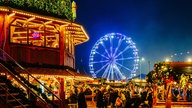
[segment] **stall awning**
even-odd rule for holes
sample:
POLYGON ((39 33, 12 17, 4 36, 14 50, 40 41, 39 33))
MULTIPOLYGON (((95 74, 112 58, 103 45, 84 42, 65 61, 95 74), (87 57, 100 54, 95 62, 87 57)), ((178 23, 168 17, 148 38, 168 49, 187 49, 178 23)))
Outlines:
MULTIPOLYGON (((41 76, 56 77, 69 77, 73 78, 77 80, 92 80, 92 78, 86 75, 82 74, 66 69, 61 69, 47 68, 31 67, 25 67, 25 68, 28 72, 34 76, 41 76)), ((22 74, 27 74, 23 72, 24 73, 19 73, 22 74)))

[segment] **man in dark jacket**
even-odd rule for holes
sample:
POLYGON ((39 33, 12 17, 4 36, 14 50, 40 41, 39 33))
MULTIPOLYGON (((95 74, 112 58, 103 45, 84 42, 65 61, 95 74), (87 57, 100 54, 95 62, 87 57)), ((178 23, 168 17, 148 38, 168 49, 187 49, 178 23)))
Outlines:
POLYGON ((99 90, 97 90, 96 97, 96 104, 97 108, 104 108, 103 97, 103 93, 99 90))
POLYGON ((85 95, 83 89, 84 88, 80 88, 80 91, 78 97, 78 108, 87 108, 87 105, 85 95))
POLYGON ((115 106, 116 99, 118 95, 118 93, 115 93, 114 89, 111 89, 110 94, 109 101, 111 105, 111 108, 114 108, 115 106))

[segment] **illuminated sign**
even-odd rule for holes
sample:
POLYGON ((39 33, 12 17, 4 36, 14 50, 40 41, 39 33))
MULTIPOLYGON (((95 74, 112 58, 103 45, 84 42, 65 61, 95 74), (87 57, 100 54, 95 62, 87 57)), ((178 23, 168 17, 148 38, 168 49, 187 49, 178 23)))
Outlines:
POLYGON ((33 38, 38 39, 40 38, 40 33, 38 32, 33 32, 32 35, 33 38))

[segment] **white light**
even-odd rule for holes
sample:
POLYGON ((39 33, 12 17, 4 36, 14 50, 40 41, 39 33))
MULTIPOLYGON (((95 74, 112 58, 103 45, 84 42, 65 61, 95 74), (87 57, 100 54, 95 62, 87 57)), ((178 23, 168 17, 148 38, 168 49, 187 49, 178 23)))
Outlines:
POLYGON ((126 79, 125 75, 124 77, 123 75, 122 79, 126 79))
POLYGON ((166 57, 165 62, 170 62, 170 60, 171 59, 167 58, 166 57))
POLYGON ((190 58, 189 57, 187 61, 189 62, 192 62, 192 59, 190 58))
POLYGON ((142 61, 146 60, 142 57, 141 60, 142 61))

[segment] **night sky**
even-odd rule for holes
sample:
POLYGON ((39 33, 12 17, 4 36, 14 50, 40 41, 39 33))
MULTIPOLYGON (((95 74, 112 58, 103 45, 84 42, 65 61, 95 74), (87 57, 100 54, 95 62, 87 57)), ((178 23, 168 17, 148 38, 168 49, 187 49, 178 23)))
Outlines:
POLYGON ((76 46, 76 68, 80 68, 89 74, 89 69, 88 64, 89 60, 89 56, 92 48, 98 39, 106 34, 114 32, 121 33, 131 38, 136 44, 136 46, 139 51, 139 57, 144 57, 145 59, 142 65, 142 73, 149 73, 149 68, 148 61, 150 61, 150 70, 152 70, 153 64, 159 61, 164 61, 166 57, 170 57, 171 55, 189 52, 192 53, 192 0, 75 0, 77 5, 77 18, 75 22, 83 25, 89 36, 90 40, 87 42, 80 45, 76 46))

